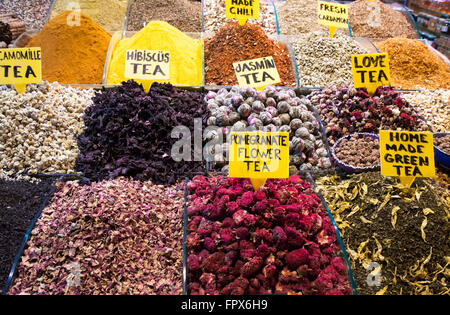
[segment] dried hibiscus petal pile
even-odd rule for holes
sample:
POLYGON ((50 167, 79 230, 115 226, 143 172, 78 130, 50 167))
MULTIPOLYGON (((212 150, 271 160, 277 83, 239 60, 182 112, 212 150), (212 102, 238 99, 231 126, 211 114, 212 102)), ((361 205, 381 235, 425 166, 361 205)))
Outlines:
POLYGON ((359 294, 403 294, 407 295, 418 294, 450 294, 448 283, 450 272, 450 241, 449 237, 450 199, 449 192, 439 188, 430 181, 417 178, 410 191, 404 191, 394 178, 382 177, 379 173, 365 173, 352 176, 348 179, 340 181, 335 177, 323 177, 317 180, 317 184, 321 188, 335 219, 349 254, 359 294))
POLYGON ((429 131, 429 128, 423 119, 421 119, 419 114, 398 92, 386 87, 377 89, 374 97, 370 97, 363 89, 356 89, 351 86, 342 86, 340 87, 333 87, 312 93, 309 97, 312 103, 318 110, 326 130, 326 134, 331 146, 344 135, 350 133, 358 132, 377 133, 381 130, 429 131))
POLYGON ((336 243, 335 231, 328 216, 324 214, 320 198, 312 192, 310 183, 304 181, 295 175, 286 180, 269 180, 263 188, 255 192, 249 180, 215 177, 207 179, 197 175, 188 185, 188 189, 191 194, 188 209, 187 244, 188 294, 287 294, 351 294, 346 267, 339 255, 340 249, 336 243))
MULTIPOLYGON (((94 105, 86 109, 84 120, 86 128, 78 140, 80 151, 77 161, 77 170, 92 180, 112 179, 121 176, 131 177, 138 180, 150 180, 158 184, 173 184, 179 179, 193 173, 203 171, 205 167, 203 162, 185 161, 177 162, 172 159, 171 153, 172 145, 180 139, 170 137, 172 130, 178 126, 186 126, 193 136, 194 124, 194 118, 199 118, 205 126, 206 120, 206 104, 203 100, 202 93, 180 89, 168 84, 153 83, 149 93, 145 93, 142 87, 135 82, 129 80, 118 87, 101 91, 93 99, 94 105)), ((194 136, 190 137, 193 144, 194 136)), ((191 151, 191 157, 195 154, 191 151)))
POLYGON ((112 181, 105 181, 82 186, 77 182, 60 183, 50 205, 45 208, 33 231, 18 269, 18 275, 9 294, 81 294, 85 295, 112 294, 182 294, 182 249, 184 193, 182 187, 163 187, 124 178, 119 178, 112 181))

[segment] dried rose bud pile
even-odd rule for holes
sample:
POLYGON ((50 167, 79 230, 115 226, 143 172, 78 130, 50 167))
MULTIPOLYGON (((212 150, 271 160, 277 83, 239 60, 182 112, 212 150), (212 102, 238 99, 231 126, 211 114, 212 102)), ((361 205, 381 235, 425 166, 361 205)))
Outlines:
POLYGON ((378 173, 373 172, 355 175, 346 180, 339 181, 337 177, 322 177, 317 182, 332 212, 340 231, 352 264, 352 267, 359 293, 368 294, 410 295, 415 294, 450 294, 448 285, 450 243, 449 239, 450 231, 448 220, 450 216, 450 194, 439 188, 431 181, 417 178, 410 191, 405 192, 404 187, 398 183, 397 179, 382 176, 378 173))
POLYGON ((184 194, 182 187, 164 187, 122 178, 111 181, 105 181, 81 187, 77 182, 59 183, 59 190, 55 194, 50 205, 45 208, 33 231, 19 266, 17 278, 9 294, 79 294, 88 295, 109 294, 182 294, 182 251, 184 194))
POLYGON ((448 155, 450 155, 450 135, 444 135, 446 136, 439 137, 435 137, 434 140, 434 145, 437 147, 442 151, 448 155))
POLYGON ((339 144, 335 149, 335 154, 338 159, 348 165, 358 167, 368 167, 373 166, 380 163, 379 140, 371 137, 360 134, 353 134, 348 137, 342 140, 339 144))
POLYGON ((187 210, 189 219, 187 240, 188 294, 214 295, 219 294, 272 294, 276 293, 305 294, 351 294, 345 263, 339 256, 340 249, 336 243, 336 234, 328 216, 324 213, 320 198, 311 191, 311 184, 294 175, 287 180, 269 180, 263 188, 255 192, 249 180, 215 177, 207 179, 197 175, 188 185, 188 189, 191 194, 187 210))
POLYGON ((363 89, 356 89, 351 86, 343 86, 341 87, 333 87, 312 93, 309 97, 312 103, 318 110, 322 119, 330 145, 333 145, 339 138, 348 133, 360 132, 377 133, 382 130, 428 131, 429 127, 420 117, 418 112, 397 92, 389 88, 379 88, 375 93, 374 97, 370 97, 363 89))

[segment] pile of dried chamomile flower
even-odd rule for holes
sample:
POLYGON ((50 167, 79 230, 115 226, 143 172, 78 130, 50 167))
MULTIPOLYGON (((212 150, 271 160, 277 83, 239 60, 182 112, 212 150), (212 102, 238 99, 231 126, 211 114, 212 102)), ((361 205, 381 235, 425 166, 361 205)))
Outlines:
POLYGON ((388 294, 392 295, 411 294, 449 294, 448 279, 450 275, 450 241, 449 237, 450 197, 449 193, 435 186, 428 180, 417 179, 408 191, 399 185, 397 179, 382 176, 378 173, 363 173, 341 181, 336 177, 323 177, 317 180, 318 187, 322 192, 334 216, 349 255, 359 294, 388 294))

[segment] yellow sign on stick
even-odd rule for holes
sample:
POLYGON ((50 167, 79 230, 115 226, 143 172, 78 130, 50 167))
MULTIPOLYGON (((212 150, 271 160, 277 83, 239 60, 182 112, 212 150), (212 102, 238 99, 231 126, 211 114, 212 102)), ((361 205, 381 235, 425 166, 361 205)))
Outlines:
POLYGON ((285 132, 256 132, 232 132, 231 136, 229 160, 229 177, 242 178, 250 178, 255 190, 264 185, 268 178, 289 178, 289 133, 285 132))
POLYGON ((322 1, 318 1, 318 23, 325 26, 329 26, 330 38, 334 37, 334 34, 337 28, 348 28, 349 14, 347 5, 322 1))
POLYGON ((125 77, 128 79, 153 80, 169 80, 170 74, 170 51, 146 50, 127 50, 125 65, 125 77))
POLYGON ((239 86, 249 86, 261 90, 266 86, 282 82, 281 81, 279 74, 277 70, 275 62, 272 56, 265 57, 233 63, 233 65, 238 82, 239 86))
POLYGON ((381 174, 384 176, 391 176, 400 177, 400 182, 406 186, 410 187, 413 182, 415 177, 435 177, 434 151, 433 144, 433 134, 430 132, 416 132, 400 131, 380 130, 380 148, 381 174))
POLYGON ((0 49, 0 84, 12 84, 18 93, 24 93, 27 84, 38 83, 42 82, 41 48, 33 47, 28 48, 18 48, 0 49))
POLYGON ((390 85, 390 78, 389 57, 387 53, 383 53, 379 54, 366 54, 352 55, 352 67, 354 88, 367 88, 369 95, 373 96, 377 88, 384 85, 390 85))
POLYGON ((240 25, 244 25, 248 19, 259 19, 259 15, 260 1, 258 0, 226 0, 226 18, 233 19, 237 19, 240 25))

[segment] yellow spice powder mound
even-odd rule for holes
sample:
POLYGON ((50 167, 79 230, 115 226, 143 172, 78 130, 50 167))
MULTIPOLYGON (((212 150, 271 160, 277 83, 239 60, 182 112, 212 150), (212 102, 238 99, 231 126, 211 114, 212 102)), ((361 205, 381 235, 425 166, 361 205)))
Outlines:
POLYGON ((375 44, 381 53, 387 52, 389 54, 390 62, 391 84, 395 87, 406 89, 416 89, 420 88, 437 89, 441 88, 446 89, 450 89, 450 66, 437 55, 430 50, 427 45, 420 41, 412 39, 398 38, 393 38, 375 44))
MULTIPOLYGON (((186 35, 166 22, 160 21, 151 21, 141 30, 129 38, 120 40, 114 48, 108 71, 107 80, 107 84, 118 84, 129 79, 125 77, 125 62, 127 50, 161 50, 170 52, 170 66, 169 70, 170 76, 169 82, 176 86, 202 85, 202 42, 186 35)), ((153 81, 136 79, 135 82, 142 83, 145 90, 148 90, 153 82, 167 82, 167 80, 157 80, 153 81)))

